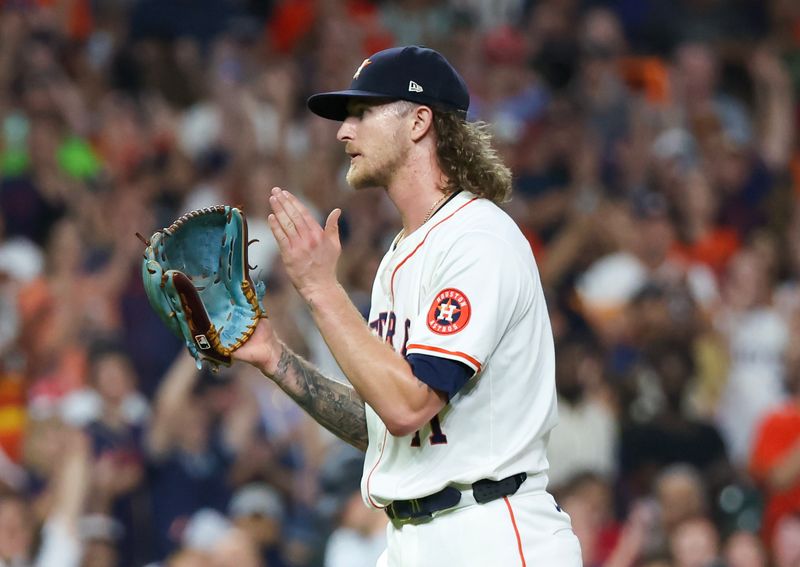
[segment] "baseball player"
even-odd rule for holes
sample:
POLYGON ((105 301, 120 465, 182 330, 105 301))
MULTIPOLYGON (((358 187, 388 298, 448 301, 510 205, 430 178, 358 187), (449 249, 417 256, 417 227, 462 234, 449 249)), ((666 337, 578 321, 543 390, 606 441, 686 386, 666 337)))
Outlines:
POLYGON ((553 340, 543 293, 531 248, 514 223, 497 205, 510 194, 510 173, 491 148, 483 126, 466 122, 469 95, 463 79, 437 51, 410 45, 372 54, 356 70, 349 90, 313 95, 307 103, 313 113, 342 123, 337 135, 350 159, 347 181, 356 189, 382 187, 399 210, 404 225, 380 264, 373 288, 369 322, 364 322, 336 279, 339 209, 333 211, 322 228, 294 196, 278 187, 271 190, 269 222, 291 281, 308 305, 316 323, 351 385, 342 384, 322 375, 281 343, 266 319, 259 322, 254 337, 233 355, 255 365, 289 394, 320 423, 345 440, 367 451, 361 489, 366 505, 384 510, 389 517, 387 550, 377 565, 412 567, 447 565, 484 567, 529 566, 581 567, 580 549, 568 517, 547 492, 547 435, 556 422, 553 340))

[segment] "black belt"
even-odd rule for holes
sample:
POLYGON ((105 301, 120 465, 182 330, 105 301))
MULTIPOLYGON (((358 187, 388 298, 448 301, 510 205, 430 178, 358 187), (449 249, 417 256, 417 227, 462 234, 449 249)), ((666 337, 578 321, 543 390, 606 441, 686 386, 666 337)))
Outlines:
MULTIPOLYGON (((461 491, 454 487, 448 486, 438 492, 421 498, 408 500, 395 500, 383 509, 391 520, 408 520, 429 517, 435 512, 454 507, 461 501, 461 491)), ((520 473, 501 480, 493 480, 485 479, 475 482, 472 486, 473 496, 480 505, 516 493, 527 477, 527 473, 520 473)))

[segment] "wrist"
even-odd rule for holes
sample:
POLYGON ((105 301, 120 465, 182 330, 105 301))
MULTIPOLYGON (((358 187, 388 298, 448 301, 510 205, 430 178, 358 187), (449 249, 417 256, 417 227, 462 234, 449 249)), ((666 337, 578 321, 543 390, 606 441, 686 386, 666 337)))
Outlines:
POLYGON ((264 356, 259 359, 255 365, 263 374, 272 379, 276 375, 281 358, 286 347, 282 341, 277 340, 272 344, 266 345, 264 356))
POLYGON ((312 288, 308 288, 302 291, 301 295, 304 299, 309 307, 313 311, 318 311, 329 307, 336 299, 336 297, 344 293, 344 290, 336 280, 327 284, 318 285, 312 288))

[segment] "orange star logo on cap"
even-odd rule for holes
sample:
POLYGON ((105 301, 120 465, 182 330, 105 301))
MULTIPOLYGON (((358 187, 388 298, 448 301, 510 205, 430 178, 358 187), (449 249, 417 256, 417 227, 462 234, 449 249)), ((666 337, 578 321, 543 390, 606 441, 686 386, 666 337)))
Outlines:
POLYGON ((362 63, 358 68, 353 77, 353 79, 357 79, 359 76, 362 70, 367 66, 372 63, 369 59, 365 59, 362 63))

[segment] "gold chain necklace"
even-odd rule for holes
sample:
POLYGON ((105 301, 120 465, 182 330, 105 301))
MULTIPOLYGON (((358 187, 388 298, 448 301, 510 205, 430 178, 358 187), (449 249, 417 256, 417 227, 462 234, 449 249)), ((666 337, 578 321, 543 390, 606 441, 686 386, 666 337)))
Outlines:
MULTIPOLYGON (((445 194, 434 203, 426 215, 422 223, 423 226, 432 216, 436 211, 440 204, 447 199, 451 195, 445 194)), ((397 238, 395 245, 396 246, 405 238, 406 234, 405 228, 403 228, 397 238)))
POLYGON ((444 195, 434 203, 428 212, 422 223, 425 224, 431 218, 433 214, 437 209, 437 208, 443 201, 449 197, 448 193, 444 195))

